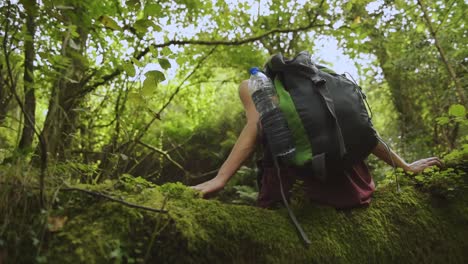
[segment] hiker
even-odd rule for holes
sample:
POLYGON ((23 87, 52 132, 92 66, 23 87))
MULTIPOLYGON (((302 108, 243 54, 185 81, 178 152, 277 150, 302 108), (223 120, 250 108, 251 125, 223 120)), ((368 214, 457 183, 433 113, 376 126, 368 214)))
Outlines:
MULTIPOLYGON (((302 181, 305 193, 310 200, 317 203, 331 206, 337 208, 350 208, 368 205, 375 188, 374 182, 366 164, 362 161, 357 161, 348 172, 336 177, 331 177, 325 181, 320 181, 315 177, 311 177, 309 170, 295 166, 285 165, 280 165, 280 176, 285 195, 289 198, 294 182, 298 180, 302 181)), ((191 188, 200 191, 204 196, 221 190, 242 164, 255 150, 258 137, 258 126, 259 116, 248 90, 249 81, 245 80, 240 84, 239 95, 246 113, 247 121, 230 154, 214 178, 191 188)), ((280 182, 271 158, 266 151, 259 167, 262 175, 259 190, 258 203, 260 207, 266 208, 274 206, 281 201, 280 182)), ((388 164, 401 168, 408 172, 419 173, 430 166, 441 166, 441 161, 436 157, 421 159, 409 164, 387 147, 379 140, 377 144, 370 152, 388 164)))
MULTIPOLYGON (((369 204, 371 196, 375 189, 374 182, 365 163, 361 161, 357 164, 353 166, 353 172, 346 177, 336 177, 336 181, 332 182, 322 183, 294 168, 281 168, 281 174, 283 185, 287 194, 288 194, 296 178, 304 181, 304 188, 312 201, 328 205, 339 208, 357 207, 369 204)), ((257 140, 257 125, 259 117, 248 91, 248 79, 240 83, 239 92, 240 97, 246 112, 247 122, 228 157, 221 167, 216 176, 210 180, 192 187, 205 195, 221 190, 242 164, 254 151, 257 140)), ((436 165, 441 167, 441 161, 436 157, 418 160, 410 164, 406 163, 403 159, 394 152, 390 151, 392 157, 389 156, 383 143, 379 142, 372 152, 375 156, 392 166, 392 158, 396 167, 403 168, 406 172, 420 173, 426 168, 436 165)), ((270 164, 262 164, 263 172, 261 187, 259 191, 258 205, 262 207, 270 207, 281 200, 278 181, 275 175, 274 167, 270 164)))

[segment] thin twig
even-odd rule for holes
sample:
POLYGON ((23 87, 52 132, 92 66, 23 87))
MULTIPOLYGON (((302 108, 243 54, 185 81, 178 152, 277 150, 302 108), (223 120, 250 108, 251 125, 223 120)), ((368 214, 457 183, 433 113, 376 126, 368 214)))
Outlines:
POLYGON ((178 93, 184 84, 200 67, 207 58, 211 55, 212 55, 215 50, 216 50, 217 46, 216 46, 210 50, 197 64, 193 69, 184 79, 179 85, 176 89, 171 95, 168 100, 162 107, 158 112, 157 115, 160 115, 169 104, 170 104, 173 99, 178 93))
POLYGON ((135 158, 135 164, 129 169, 127 173, 130 174, 134 173, 133 172, 138 166, 139 165, 148 157, 151 155, 152 155, 156 152, 153 150, 152 151, 144 155, 144 157, 139 159, 138 161, 136 157, 135 158))
POLYGON ((442 19, 441 21, 440 19, 440 23, 435 30, 435 33, 437 33, 442 26, 446 20, 450 11, 456 2, 457 1, 453 0, 451 4, 448 7, 442 19))
MULTIPOLYGON (((144 210, 160 213, 168 213, 168 211, 163 209, 167 201, 167 197, 163 202, 163 205, 161 209, 157 209, 149 207, 143 206, 128 202, 122 199, 118 199, 106 194, 100 192, 74 187, 63 187, 65 188, 60 188, 57 190, 62 191, 76 191, 84 193, 89 195, 106 199, 115 202, 122 204, 128 207, 144 210)), ((19 184, 7 182, 0 182, 0 184, 8 185, 18 187, 22 187, 34 189, 40 189, 40 187, 27 185, 23 184, 19 184)))
POLYGON ((181 170, 184 171, 185 175, 190 175, 192 174, 188 171, 181 165, 176 161, 172 159, 172 158, 167 152, 150 145, 147 144, 139 140, 135 142, 153 151, 161 154, 162 155, 177 167, 181 170))
POLYGON ((124 200, 115 198, 111 196, 104 194, 100 192, 92 191, 84 189, 73 187, 65 187, 67 188, 63 188, 60 190, 67 191, 77 191, 85 193, 89 195, 104 198, 108 200, 122 204, 128 207, 144 210, 160 213, 168 213, 168 211, 163 209, 157 209, 149 207, 143 206, 128 202, 124 200))
POLYGON ((141 140, 141 139, 145 134, 153 123, 158 119, 160 119, 162 113, 172 101, 176 95, 177 95, 184 84, 200 67, 207 58, 215 51, 216 47, 216 46, 210 50, 210 52, 203 57, 192 70, 179 84, 176 88, 175 90, 170 96, 168 100, 161 108, 157 113, 155 113, 153 117, 140 132, 136 137, 135 140, 136 142, 141 140))
POLYGON ((170 144, 172 145, 172 148, 171 148, 165 151, 169 153, 176 150, 181 147, 185 145, 192 139, 195 134, 191 134, 190 136, 181 143, 177 144, 177 145, 173 143, 170 139, 169 137, 170 144))
POLYGON ((198 174, 194 176, 191 177, 194 179, 200 178, 215 174, 216 173, 220 170, 219 169, 215 169, 215 170, 210 171, 200 174, 198 174))

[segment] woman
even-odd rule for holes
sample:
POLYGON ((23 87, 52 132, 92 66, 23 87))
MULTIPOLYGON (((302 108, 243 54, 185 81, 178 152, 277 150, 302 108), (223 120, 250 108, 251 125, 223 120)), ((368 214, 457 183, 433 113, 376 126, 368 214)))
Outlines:
MULTIPOLYGON (((283 166, 280 173, 286 196, 290 196, 290 190, 296 179, 302 180, 307 195, 312 201, 338 208, 350 208, 368 205, 372 194, 375 189, 375 185, 367 167, 362 161, 353 166, 352 170, 345 175, 341 175, 325 182, 321 182, 307 175, 297 168, 283 166)), ((248 91, 248 80, 244 80, 239 87, 239 95, 245 109, 247 121, 230 154, 219 170, 217 175, 213 179, 192 187, 204 195, 216 192, 222 189, 243 163, 254 151, 257 140, 257 124, 259 120, 259 115, 248 91)), ((376 156, 390 165, 402 168, 408 172, 418 173, 431 166, 441 166, 441 161, 436 157, 422 159, 409 164, 391 150, 387 151, 383 143, 379 142, 372 152, 376 156)), ((259 191, 258 204, 262 207, 270 207, 281 200, 279 181, 271 162, 263 162, 263 168, 262 183, 259 191)))

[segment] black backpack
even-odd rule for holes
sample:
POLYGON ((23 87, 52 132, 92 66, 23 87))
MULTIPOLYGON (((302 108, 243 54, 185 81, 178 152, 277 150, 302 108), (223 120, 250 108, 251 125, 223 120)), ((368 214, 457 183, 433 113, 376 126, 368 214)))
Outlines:
POLYGON ((323 181, 327 180, 328 175, 339 175, 351 168, 354 163, 364 160, 378 143, 378 136, 373 126, 365 104, 365 96, 359 86, 354 82, 348 79, 343 75, 339 75, 324 67, 315 65, 311 60, 309 52, 303 51, 292 59, 286 59, 280 54, 272 56, 265 66, 265 74, 273 80, 279 97, 280 107, 286 117, 288 125, 292 132, 296 147, 295 157, 283 162, 302 167, 309 166, 314 176, 323 181))

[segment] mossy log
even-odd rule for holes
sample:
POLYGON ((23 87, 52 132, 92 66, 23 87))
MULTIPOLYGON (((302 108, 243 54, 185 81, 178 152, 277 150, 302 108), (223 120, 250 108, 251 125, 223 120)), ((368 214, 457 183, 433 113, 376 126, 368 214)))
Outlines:
POLYGON ((313 243, 306 248, 296 233, 284 209, 269 210, 248 206, 223 204, 217 201, 194 198, 194 193, 180 184, 168 184, 160 187, 148 188, 135 192, 121 192, 122 197, 128 201, 159 209, 164 202, 164 197, 170 197, 166 205, 167 215, 130 208, 114 202, 88 197, 84 194, 70 193, 62 195, 61 202, 63 209, 52 212, 49 219, 62 219, 62 223, 47 235, 47 248, 44 256, 48 263, 267 263, 468 263, 468 195, 463 193, 455 199, 448 200, 432 197, 411 187, 406 187, 398 194, 393 187, 377 189, 370 207, 343 211, 327 207, 309 205, 295 208, 296 215, 313 243))

